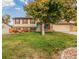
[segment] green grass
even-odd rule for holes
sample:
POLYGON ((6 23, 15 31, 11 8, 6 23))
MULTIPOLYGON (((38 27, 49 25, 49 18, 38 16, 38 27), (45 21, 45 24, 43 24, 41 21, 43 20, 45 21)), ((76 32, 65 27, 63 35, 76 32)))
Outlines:
POLYGON ((49 59, 49 56, 48 55, 52 53, 55 54, 53 53, 57 53, 57 52, 69 47, 75 47, 76 45, 76 35, 71 35, 63 33, 58 32, 46 33, 46 35, 44 36, 41 35, 41 33, 29 32, 25 33, 13 34, 7 35, 3 35, 3 39, 2 48, 3 48, 2 55, 3 59, 29 59, 25 57, 31 56, 32 58, 35 53, 39 53, 42 52, 44 56, 48 56, 44 59, 48 58, 46 59, 49 59))

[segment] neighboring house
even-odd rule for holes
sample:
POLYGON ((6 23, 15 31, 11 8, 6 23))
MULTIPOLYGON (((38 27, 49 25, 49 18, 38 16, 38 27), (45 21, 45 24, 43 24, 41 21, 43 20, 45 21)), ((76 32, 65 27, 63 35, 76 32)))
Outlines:
POLYGON ((11 27, 11 26, 3 23, 2 26, 2 34, 9 34, 9 30, 11 27))
MULTIPOLYGON (((14 18, 13 19, 13 25, 14 31, 17 31, 15 32, 20 31, 28 32, 33 31, 41 31, 41 27, 42 29, 41 24, 39 20, 35 20, 31 17, 16 17, 14 18)), ((61 22, 57 24, 47 24, 49 23, 45 24, 45 31, 49 32, 48 31, 50 32, 51 31, 63 31, 67 32, 74 31, 74 29, 72 29, 76 26, 73 24, 69 24, 66 22, 61 22)), ((75 29, 75 31, 76 31, 76 30, 75 29)))

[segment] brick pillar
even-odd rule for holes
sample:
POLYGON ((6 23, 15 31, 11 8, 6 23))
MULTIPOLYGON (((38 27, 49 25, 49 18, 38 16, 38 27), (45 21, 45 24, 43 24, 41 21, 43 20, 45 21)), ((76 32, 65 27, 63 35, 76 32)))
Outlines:
POLYGON ((73 26, 74 25, 70 24, 70 32, 74 31, 73 30, 73 26))
POLYGON ((53 25, 54 24, 50 23, 50 31, 53 31, 53 25))
POLYGON ((28 24, 30 24, 30 19, 28 19, 28 24))
POLYGON ((22 24, 23 20, 21 18, 20 20, 20 24, 22 24))

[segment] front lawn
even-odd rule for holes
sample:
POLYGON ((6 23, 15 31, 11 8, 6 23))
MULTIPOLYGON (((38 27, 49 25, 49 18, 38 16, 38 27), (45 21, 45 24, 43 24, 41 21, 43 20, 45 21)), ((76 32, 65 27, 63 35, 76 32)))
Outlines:
POLYGON ((71 35, 63 33, 58 32, 46 33, 46 35, 44 36, 41 35, 41 33, 32 32, 29 32, 25 33, 13 34, 3 35, 2 49, 3 47, 2 55, 3 59, 30 59, 37 58, 35 59, 39 58, 38 59, 44 58, 42 59, 50 59, 51 53, 52 55, 58 52, 59 51, 61 51, 66 48, 71 47, 75 47, 77 45, 76 42, 76 36, 75 35, 71 35))

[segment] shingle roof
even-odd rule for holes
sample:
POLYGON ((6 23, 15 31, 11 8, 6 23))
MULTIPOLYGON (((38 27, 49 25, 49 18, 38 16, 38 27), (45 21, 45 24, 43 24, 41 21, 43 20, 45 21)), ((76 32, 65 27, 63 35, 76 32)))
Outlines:
POLYGON ((16 17, 12 19, 23 19, 32 18, 34 17, 28 16, 24 17, 16 17))

